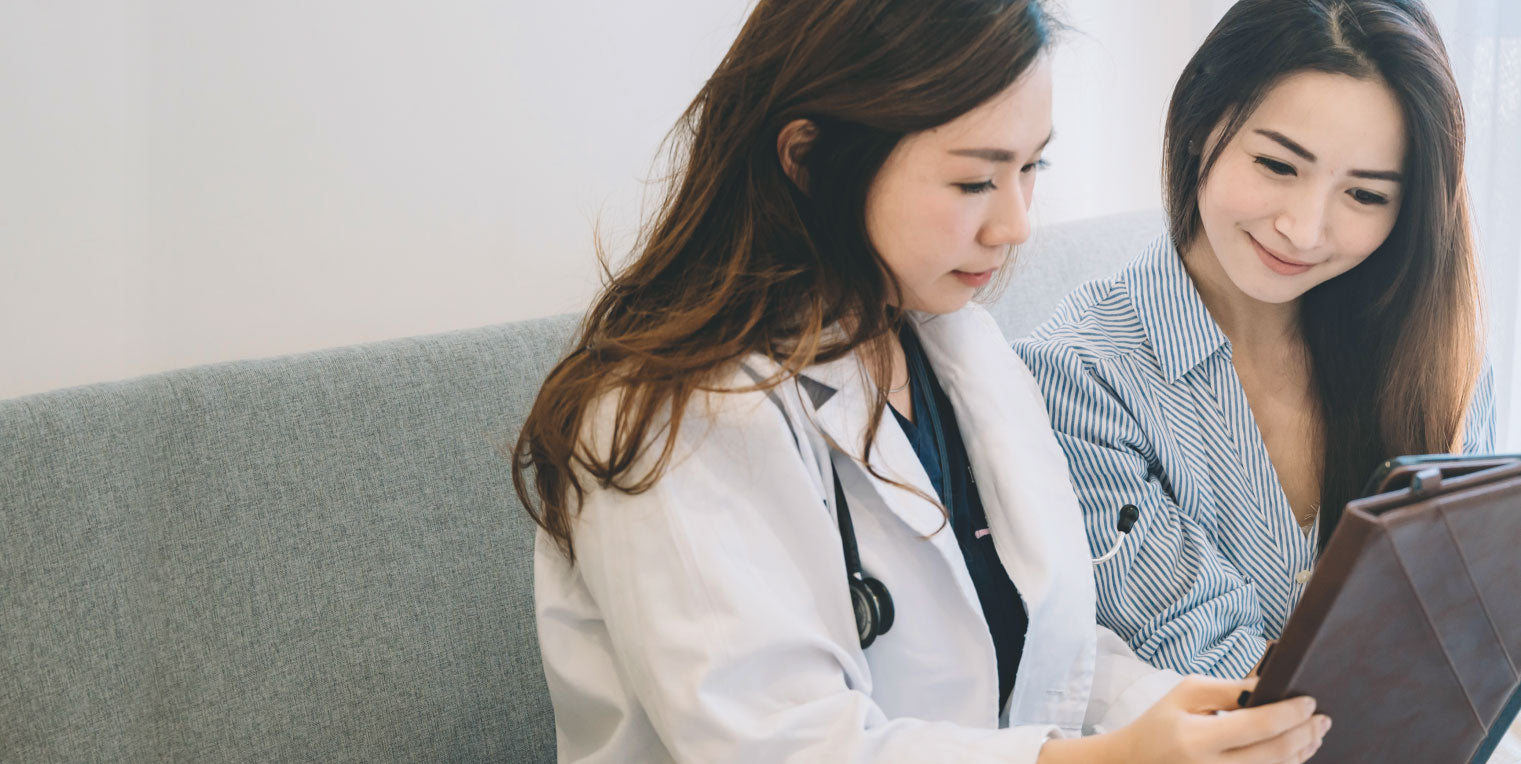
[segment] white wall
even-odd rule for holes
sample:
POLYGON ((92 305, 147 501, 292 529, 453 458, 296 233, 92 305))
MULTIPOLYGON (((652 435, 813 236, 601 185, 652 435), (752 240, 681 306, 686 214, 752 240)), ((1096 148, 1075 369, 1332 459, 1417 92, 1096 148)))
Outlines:
MULTIPOLYGON (((0 398, 213 361, 284 353, 573 311, 584 305, 599 283, 591 245, 594 220, 620 254, 633 235, 658 142, 728 46, 748 10, 748 0, 656 0, 574 3, 485 0, 237 3, 175 0, 15 1, 0 3, 0 340, 0 398)), ((1036 212, 1047 221, 1157 206, 1157 147, 1165 96, 1193 41, 1204 33, 1164 23, 1152 3, 1071 0, 1065 14, 1088 36, 1070 35, 1058 54, 1058 132, 1036 212)))
MULTIPOLYGON (((749 0, 657 0, 562 3, 533 0, 273 0, 262 2, 186 0, 0 1, 0 398, 207 362, 286 353, 578 310, 598 287, 592 231, 596 220, 615 255, 624 253, 638 225, 640 200, 661 138, 724 52, 748 10, 749 0)), ((1170 86, 1189 55, 1231 0, 1061 0, 1061 14, 1076 28, 1056 50, 1056 139, 1035 205, 1038 219, 1049 222, 1158 206, 1161 127, 1170 86)))
POLYGON ((267 355, 563 312, 579 308, 596 286, 589 222, 601 212, 611 231, 631 230, 655 145, 726 48, 746 10, 740 0, 649 0, 584 4, 486 0, 250 3, 149 0, 50 3, 10 0, 0 4, 0 375, 0 397, 211 361, 267 355))
POLYGON ((1041 222, 1054 222, 1160 206, 1162 137, 1166 108, 1175 81, 1192 53, 1232 0, 1162 0, 1158 2, 1123 2, 1116 0, 1065 0, 1057 11, 1072 29, 1061 37, 1055 53, 1055 126, 1057 137, 1046 154, 1053 167, 1040 179, 1035 205, 1041 222))

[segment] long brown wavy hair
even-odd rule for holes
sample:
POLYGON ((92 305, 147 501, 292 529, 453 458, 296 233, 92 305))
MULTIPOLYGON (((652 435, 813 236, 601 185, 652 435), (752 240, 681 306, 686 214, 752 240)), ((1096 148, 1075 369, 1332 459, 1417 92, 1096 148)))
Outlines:
MULTIPOLYGON (((763 353, 783 369, 751 390, 777 385, 814 363, 831 361, 867 345, 866 357, 882 358, 896 321, 897 284, 867 236, 865 212, 868 188, 902 137, 950 122, 1013 85, 1046 47, 1054 26, 1037 0, 760 0, 726 55, 668 136, 666 146, 674 170, 659 211, 644 229, 631 263, 612 276, 584 317, 571 350, 548 374, 513 450, 513 481, 518 496, 535 520, 573 561, 573 520, 591 480, 598 486, 636 494, 652 487, 669 464, 684 411, 695 393, 715 390, 723 370, 750 353, 763 353), (798 118, 811 121, 817 131, 799 165, 807 193, 790 180, 778 158, 778 135, 798 118), (584 438, 591 404, 609 393, 617 394, 610 443, 591 449, 584 438), (651 469, 633 469, 654 446, 660 449, 651 469)), ((861 453, 869 453, 877 422, 866 431, 861 453)), ((876 411, 884 410, 887 392, 879 390, 876 411)))
POLYGON ((1408 141, 1401 210, 1389 237, 1359 266, 1308 291, 1300 301, 1300 318, 1322 422, 1323 471, 1319 544, 1323 547, 1348 501, 1357 497, 1376 464, 1395 455, 1453 451, 1482 365, 1480 294, 1464 169, 1464 115, 1456 82, 1435 22, 1418 0, 1241 0, 1227 12, 1188 64, 1173 93, 1167 120, 1164 153, 1166 197, 1172 238, 1182 253, 1200 232, 1198 190, 1223 150, 1274 84, 1293 72, 1316 71, 1384 81, 1401 105, 1408 141), (1206 156, 1200 149, 1218 124, 1223 132, 1206 156))

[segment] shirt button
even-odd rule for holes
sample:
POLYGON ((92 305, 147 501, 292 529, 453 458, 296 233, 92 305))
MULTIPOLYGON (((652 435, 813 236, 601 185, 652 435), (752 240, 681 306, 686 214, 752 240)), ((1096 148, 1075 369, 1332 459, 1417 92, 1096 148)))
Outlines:
POLYGON ((1295 574, 1294 579, 1297 584, 1302 585, 1307 584, 1311 578, 1312 574, 1312 570, 1301 570, 1295 574))

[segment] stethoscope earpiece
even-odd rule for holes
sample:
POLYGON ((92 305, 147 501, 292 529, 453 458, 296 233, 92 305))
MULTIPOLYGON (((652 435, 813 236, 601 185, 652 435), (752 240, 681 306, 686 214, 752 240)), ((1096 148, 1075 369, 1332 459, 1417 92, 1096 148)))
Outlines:
POLYGON ((1139 510, 1134 504, 1127 504, 1121 507, 1117 527, 1117 540, 1111 549, 1100 557, 1093 560, 1094 565, 1100 564, 1107 561, 1117 555, 1121 548, 1126 535, 1131 531, 1139 516, 1139 510))

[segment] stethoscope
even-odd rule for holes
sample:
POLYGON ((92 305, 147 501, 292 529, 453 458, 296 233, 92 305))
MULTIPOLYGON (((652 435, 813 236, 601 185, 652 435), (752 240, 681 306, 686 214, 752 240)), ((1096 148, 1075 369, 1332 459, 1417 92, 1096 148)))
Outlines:
MULTIPOLYGON (((836 502, 836 511, 848 577, 848 582, 860 645, 864 649, 892 627, 895 612, 891 596, 886 586, 878 579, 865 575, 860 563, 856 540, 844 492, 836 468, 834 477, 836 502)), ((936 405, 931 401, 921 409, 934 439, 940 466, 940 496, 948 508, 952 503, 949 458, 943 428, 936 405)), ((908 367, 915 390, 922 391, 926 399, 931 397, 927 370, 917 354, 911 354, 908 367)))
MULTIPOLYGON (((848 583, 859 641, 862 648, 866 648, 892 627, 895 614, 892 598, 886 586, 879 580, 865 574, 860 563, 856 540, 845 495, 836 470, 835 478, 836 511, 848 577, 848 583)), ((1139 511, 1134 504, 1126 504, 1120 509, 1116 541, 1108 552, 1091 562, 1096 566, 1114 558, 1122 549, 1124 541, 1138 519, 1139 511)))
MULTIPOLYGON (((835 469, 834 482, 838 523, 848 576, 848 582, 860 645, 864 649, 889 630, 893 623, 895 613, 892 598, 886 586, 880 580, 866 575, 861 567, 854 530, 844 492, 835 469)), ((937 406, 932 403, 923 407, 927 425, 931 430, 939 456, 942 497, 947 507, 952 503, 949 457, 937 406)), ((1091 562, 1096 566, 1113 558, 1121 551, 1125 539, 1139 518, 1139 509, 1133 504, 1126 504, 1120 508, 1115 542, 1108 552, 1091 562)), ((928 374, 921 364, 909 363, 916 389, 929 391, 928 374)), ((978 538, 988 532, 982 530, 977 532, 978 538)))
MULTIPOLYGON (((861 564, 853 524, 837 466, 832 466, 837 522, 840 534, 852 608, 860 645, 864 649, 889 630, 895 619, 894 605, 887 587, 879 580, 865 574, 861 564)), ((929 426, 935 438, 941 464, 941 480, 942 496, 950 503, 951 481, 943 431, 935 405, 925 406, 929 426)), ((1118 537, 1110 551, 1092 562, 1096 565, 1113 558, 1121 550, 1124 540, 1138 519, 1139 511, 1134 504, 1126 504, 1121 509, 1117 525, 1118 537)), ((796 438, 796 432, 785 406, 772 390, 765 393, 777 407, 796 438)), ((928 390, 927 372, 917 368, 921 389, 928 390)), ((747 366, 743 369, 759 383, 763 377, 747 366)))
POLYGON ((1139 516, 1139 509, 1133 504, 1126 504, 1120 509, 1117 527, 1117 537, 1115 543, 1108 552, 1101 556, 1092 560, 1093 565, 1098 565, 1111 559, 1117 555, 1122 548, 1125 538, 1132 529, 1139 516))
MULTIPOLYGON (((891 595, 881 581, 864 573, 844 489, 841 482, 839 465, 831 464, 837 522, 841 539, 849 593, 860 645, 864 649, 874 642, 877 637, 889 630, 893 623, 895 612, 891 595)), ((766 389, 765 395, 777 408, 801 450, 802 444, 787 408, 774 389, 766 389)), ((746 364, 740 368, 759 385, 763 383, 764 377, 746 364)), ((829 449, 831 462, 837 451, 832 445, 829 449)))

